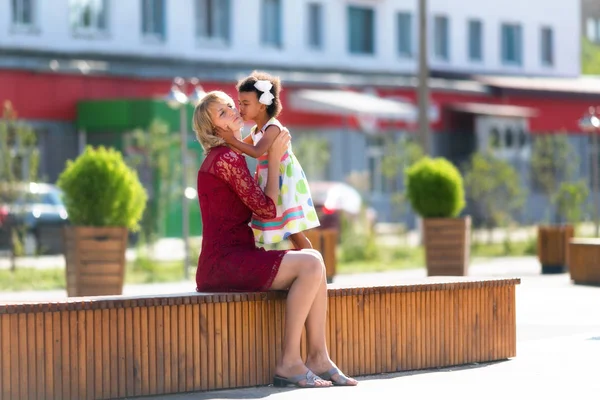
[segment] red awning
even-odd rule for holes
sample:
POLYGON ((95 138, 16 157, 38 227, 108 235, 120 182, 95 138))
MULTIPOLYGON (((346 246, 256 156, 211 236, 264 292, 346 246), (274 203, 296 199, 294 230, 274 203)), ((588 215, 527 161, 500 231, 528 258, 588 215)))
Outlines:
POLYGON ((454 111, 474 114, 507 117, 528 118, 537 116, 538 112, 536 109, 527 107, 519 106, 496 104, 474 103, 460 102, 462 103, 453 103, 448 105, 448 108, 454 111))

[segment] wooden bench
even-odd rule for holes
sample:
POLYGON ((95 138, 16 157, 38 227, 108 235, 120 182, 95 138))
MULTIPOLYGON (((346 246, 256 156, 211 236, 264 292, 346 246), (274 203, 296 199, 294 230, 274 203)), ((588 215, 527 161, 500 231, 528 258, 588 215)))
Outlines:
POLYGON ((338 231, 334 229, 320 229, 316 228, 304 232, 306 236, 316 250, 320 251, 324 259, 326 270, 327 282, 331 284, 336 273, 337 261, 336 251, 338 240, 338 231))
MULTIPOLYGON (((265 293, 217 294, 190 293, 162 296, 76 298, 50 303, 20 303, 0 305, 0 399, 101 399, 264 385, 270 384, 283 339, 285 292, 265 293)), ((431 368, 497 360, 514 357, 516 353, 515 289, 520 279, 484 279, 435 277, 395 286, 329 289, 329 310, 327 324, 327 340, 332 357, 343 370, 354 376, 431 368)), ((301 350, 306 354, 305 341, 301 350)))
POLYGON ((571 279, 577 284, 581 284, 600 285, 600 238, 575 238, 570 240, 568 256, 568 266, 571 279))

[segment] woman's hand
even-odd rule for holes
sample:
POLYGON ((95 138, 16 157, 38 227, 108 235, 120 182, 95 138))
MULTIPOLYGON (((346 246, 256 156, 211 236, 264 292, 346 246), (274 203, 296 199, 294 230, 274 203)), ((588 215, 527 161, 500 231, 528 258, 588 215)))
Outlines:
POLYGON ((286 127, 282 130, 274 141, 270 148, 268 152, 269 159, 275 160, 279 161, 288 149, 291 141, 291 136, 286 127))

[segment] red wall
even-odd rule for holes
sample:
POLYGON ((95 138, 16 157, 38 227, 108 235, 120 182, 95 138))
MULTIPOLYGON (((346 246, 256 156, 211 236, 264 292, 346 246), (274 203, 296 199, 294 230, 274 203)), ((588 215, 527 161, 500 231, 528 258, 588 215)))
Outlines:
MULTIPOLYGON (((168 93, 172 80, 98 76, 92 76, 37 73, 25 71, 0 70, 0 101, 10 100, 13 104, 18 113, 20 118, 71 121, 76 119, 76 105, 79 100, 100 99, 163 97, 168 93)), ((280 119, 286 124, 298 126, 341 126, 342 122, 341 118, 303 113, 293 112, 286 108, 285 95, 285 89, 282 94, 284 109, 280 119)), ((236 100, 235 82, 228 83, 212 82, 201 82, 205 91, 223 90, 236 100)))
MULTIPOLYGON (((75 119, 76 105, 79 100, 93 99, 135 98, 162 97, 167 93, 171 85, 171 80, 99 76, 69 75, 10 70, 0 70, 0 101, 8 100, 12 101, 21 118, 71 121, 75 119)), ((526 95, 497 97, 440 92, 434 92, 431 101, 438 106, 442 112, 447 104, 455 102, 479 102, 495 104, 508 104, 536 108, 540 114, 529 121, 531 130, 537 132, 564 130, 571 132, 579 132, 577 121, 587 110, 591 103, 589 99, 578 99, 550 98, 543 93, 526 95)), ((281 118, 283 123, 293 126, 318 126, 339 127, 343 126, 343 118, 290 111, 286 106, 286 90, 281 93, 284 109, 281 118)), ((206 91, 220 89, 235 97, 234 83, 201 82, 206 91)), ((380 90, 382 96, 402 96, 414 101, 416 97, 414 90, 380 90)), ((443 130, 445 121, 441 120, 433 125, 434 130, 443 130)), ((356 121, 352 120, 349 125, 356 126, 356 121)))
MULTIPOLYGON (((488 104, 502 104, 534 108, 538 111, 538 115, 530 119, 529 126, 532 132, 544 133, 562 130, 569 132, 580 132, 578 121, 587 111, 590 105, 600 105, 600 98, 597 104, 587 98, 561 98, 557 96, 551 97, 542 92, 519 95, 513 95, 498 97, 494 97, 487 95, 481 95, 441 92, 432 93, 432 100, 439 108, 441 113, 448 104, 459 102, 478 102, 488 104)), ((402 96, 416 101, 415 91, 397 90, 380 91, 381 96, 402 96)), ((444 121, 440 120, 432 126, 438 130, 443 129, 444 121)))

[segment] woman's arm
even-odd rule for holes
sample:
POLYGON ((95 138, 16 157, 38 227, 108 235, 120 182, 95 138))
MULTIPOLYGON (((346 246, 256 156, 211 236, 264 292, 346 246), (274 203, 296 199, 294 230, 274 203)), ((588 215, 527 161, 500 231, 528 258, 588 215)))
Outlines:
POLYGON ((279 171, 280 161, 283 154, 288 148, 290 140, 289 133, 286 135, 282 134, 274 141, 273 146, 269 154, 269 167, 268 172, 267 185, 264 193, 260 188, 256 182, 251 176, 246 164, 244 158, 231 151, 221 154, 216 161, 214 169, 215 175, 225 181, 251 211, 261 218, 270 219, 276 217, 276 204, 279 193, 279 171))
POLYGON ((266 153, 271 146, 276 137, 278 136, 281 131, 280 128, 275 125, 270 125, 266 130, 262 137, 256 145, 251 144, 246 142, 245 139, 241 141, 237 139, 233 138, 229 144, 233 147, 242 152, 252 157, 257 158, 261 156, 266 153))

